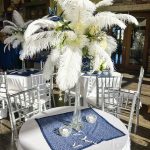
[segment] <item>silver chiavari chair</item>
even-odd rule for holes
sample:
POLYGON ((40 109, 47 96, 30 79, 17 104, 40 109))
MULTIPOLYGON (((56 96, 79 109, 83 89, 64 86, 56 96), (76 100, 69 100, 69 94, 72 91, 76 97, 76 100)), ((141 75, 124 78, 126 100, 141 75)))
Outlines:
POLYGON ((44 78, 42 73, 38 74, 33 74, 31 75, 31 79, 32 87, 36 87, 39 86, 40 100, 41 106, 40 110, 41 108, 41 111, 43 111, 47 109, 47 108, 51 108, 51 95, 53 95, 52 90, 52 84, 53 80, 51 79, 50 81, 46 81, 44 78))
POLYGON ((73 89, 66 90, 65 93, 65 98, 64 99, 66 103, 67 101, 69 106, 74 106, 75 104, 75 97, 76 93, 75 92, 75 88, 71 88, 73 89))
POLYGON ((1 72, 0 75, 0 109, 1 113, 0 118, 1 119, 5 117, 7 117, 7 99, 8 87, 7 80, 7 76, 6 72, 1 72))
POLYGON ((40 105, 39 98, 39 92, 38 88, 34 88, 24 91, 22 91, 18 93, 10 95, 9 93, 7 96, 8 100, 8 104, 10 120, 12 132, 14 133, 14 138, 17 139, 18 134, 18 130, 21 126, 26 120, 39 112, 40 105))
POLYGON ((8 93, 8 89, 7 78, 7 73, 5 72, 3 73, 2 71, 0 74, 0 96, 1 98, 4 97, 6 98, 6 94, 8 93))
POLYGON ((104 110, 107 111, 109 113, 110 113, 123 120, 127 126, 129 132, 131 132, 133 121, 135 109, 136 104, 138 100, 139 94, 138 92, 133 93, 122 91, 112 88, 104 88, 104 92, 106 91, 110 94, 107 94, 107 99, 104 94, 104 104, 106 109, 104 110), (132 98, 131 96, 132 94, 132 98))
POLYGON ((142 66, 140 70, 140 75, 139 76, 137 90, 133 90, 125 89, 121 88, 120 90, 121 92, 125 92, 126 94, 127 99, 128 97, 128 101, 129 99, 131 103, 135 93, 139 93, 138 96, 138 98, 136 102, 136 124, 134 132, 136 133, 138 125, 139 125, 139 111, 141 103, 140 97, 141 93, 142 84, 144 75, 144 69, 142 66))
MULTIPOLYGON (((114 99, 110 98, 112 97, 112 95, 107 89, 111 88, 112 89, 120 89, 121 87, 122 79, 122 75, 118 76, 98 76, 97 74, 96 79, 96 97, 91 99, 89 97, 88 100, 88 104, 94 107, 99 108, 103 110, 105 110, 105 106, 104 104, 105 100, 109 101, 113 101, 110 103, 115 103, 114 99)), ((92 86, 95 82, 94 83, 94 78, 92 83, 88 83, 91 85, 92 88, 92 86)), ((89 90, 90 92, 90 88, 89 86, 89 90)), ((107 106, 108 108, 108 105, 107 106)))

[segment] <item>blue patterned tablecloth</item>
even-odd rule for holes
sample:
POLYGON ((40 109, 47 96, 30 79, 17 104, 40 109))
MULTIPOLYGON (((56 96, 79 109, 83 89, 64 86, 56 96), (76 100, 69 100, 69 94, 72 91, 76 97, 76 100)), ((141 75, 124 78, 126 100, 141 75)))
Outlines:
POLYGON ((104 72, 106 73, 101 72, 103 73, 91 73, 93 74, 89 73, 85 73, 81 76, 94 76, 97 77, 95 76, 102 77, 108 77, 113 76, 108 72, 104 72))
POLYGON ((18 68, 17 69, 21 68, 21 60, 19 58, 19 54, 20 48, 15 49, 11 48, 10 47, 10 51, 7 46, 4 52, 4 48, 5 46, 4 44, 0 42, 0 69, 3 69, 5 71, 9 69, 14 69, 18 68))
POLYGON ((9 71, 7 73, 8 75, 12 75, 25 76, 30 76, 31 74, 35 74, 39 72, 39 70, 35 69, 25 69, 27 70, 23 70, 9 71))
POLYGON ((107 121, 101 116, 95 112, 92 108, 88 108, 81 111, 83 112, 81 114, 83 123, 83 128, 80 132, 76 132, 74 129, 72 133, 69 137, 62 137, 59 133, 59 128, 64 125, 68 125, 71 123, 73 112, 66 113, 37 119, 36 120, 40 128, 43 135, 43 136, 52 150, 73 150, 71 149, 80 150, 90 146, 94 144, 97 144, 103 141, 105 141, 121 137, 126 135, 121 131, 115 127, 107 121), (97 121, 93 124, 88 123, 85 118, 90 114, 95 114, 97 117, 97 121))

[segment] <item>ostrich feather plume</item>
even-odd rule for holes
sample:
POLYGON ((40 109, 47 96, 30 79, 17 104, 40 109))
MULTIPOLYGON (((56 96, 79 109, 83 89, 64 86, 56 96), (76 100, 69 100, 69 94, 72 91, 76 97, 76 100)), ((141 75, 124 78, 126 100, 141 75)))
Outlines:
POLYGON ((53 21, 51 17, 47 16, 40 19, 36 20, 29 25, 26 30, 24 36, 25 41, 23 49, 22 58, 24 58, 28 56, 32 56, 38 52, 46 49, 51 51, 45 64, 44 69, 44 75, 46 79, 50 79, 51 76, 54 71, 55 66, 57 70, 56 84, 57 83, 60 89, 64 91, 74 87, 78 80, 80 74, 82 62, 82 55, 84 55, 84 51, 86 51, 86 56, 92 56, 93 60, 93 71, 98 70, 100 65, 102 61, 105 61, 107 66, 112 73, 114 70, 114 66, 110 56, 112 52, 116 50, 117 44, 115 39, 107 34, 103 29, 108 29, 116 25, 120 27, 121 29, 125 29, 127 22, 132 23, 136 25, 138 24, 137 20, 133 16, 124 14, 117 14, 110 12, 99 12, 95 14, 97 8, 100 7, 112 5, 113 0, 102 0, 96 4, 88 0, 56 0, 62 9, 63 11, 63 15, 61 15, 60 19, 53 21))
POLYGON ((113 0, 103 0, 101 1, 96 4, 96 8, 103 6, 108 6, 113 4, 113 0))
POLYGON ((105 49, 109 56, 111 57, 112 52, 116 51, 117 47, 117 45, 116 41, 113 37, 109 36, 107 36, 107 40, 105 41, 107 41, 107 45, 106 49, 105 49))
POLYGON ((22 17, 18 11, 14 10, 13 13, 13 19, 16 25, 17 25, 23 28, 24 26, 24 21, 22 17))
POLYGON ((0 31, 6 33, 7 34, 11 34, 16 31, 18 30, 14 27, 9 25, 6 26, 0 31))
POLYGON ((64 91, 73 87, 78 80, 78 78, 80 74, 82 58, 82 54, 80 50, 80 49, 77 48, 73 49, 73 50, 67 47, 66 48, 66 49, 64 53, 60 56, 59 66, 57 80, 56 80, 59 87, 61 89, 64 91))
POLYGON ((13 21, 15 22, 13 22, 6 20, 3 21, 4 27, 1 31, 8 35, 8 36, 5 40, 4 42, 6 45, 4 49, 4 51, 6 47, 7 47, 8 45, 10 50, 10 46, 11 44, 13 48, 17 48, 19 45, 23 45, 24 41, 24 31, 27 27, 32 21, 24 22, 24 21, 21 15, 15 10, 13 12, 12 18, 13 16, 13 21))
POLYGON ((4 27, 8 25, 16 27, 18 26, 14 23, 8 20, 5 20, 3 21, 4 27))
POLYGON ((52 74, 53 74, 54 70, 55 63, 54 65, 54 62, 50 59, 52 58, 51 55, 49 55, 46 62, 44 66, 44 68, 43 73, 44 71, 43 75, 46 80, 49 80, 50 79, 52 74))
POLYGON ((52 21, 45 19, 40 19, 36 20, 33 22, 28 26, 28 30, 26 30, 24 36, 25 40, 29 38, 27 37, 29 37, 36 32, 41 28, 54 28, 56 25, 56 23, 52 21))
POLYGON ((114 25, 118 25, 120 28, 125 29, 126 27, 127 26, 123 23, 125 22, 123 22, 116 17, 113 13, 109 12, 103 12, 96 14, 97 15, 93 18, 94 24, 97 24, 101 29, 105 27, 106 28, 112 27, 114 25))
POLYGON ((116 14, 116 17, 120 20, 124 21, 125 23, 125 21, 131 23, 136 24, 134 25, 138 25, 138 22, 136 18, 128 14, 116 14))

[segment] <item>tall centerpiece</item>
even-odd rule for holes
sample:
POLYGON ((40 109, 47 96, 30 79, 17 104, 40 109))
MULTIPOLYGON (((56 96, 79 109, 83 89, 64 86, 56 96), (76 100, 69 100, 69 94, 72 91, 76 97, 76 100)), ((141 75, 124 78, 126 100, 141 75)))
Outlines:
MULTIPOLYGON (((101 61, 105 62, 107 67, 112 73, 114 70, 113 64, 110 57, 110 56, 113 51, 115 51, 117 46, 116 41, 113 37, 107 35, 105 31, 112 26, 116 25, 123 29, 126 27, 125 23, 128 22, 134 23, 136 25, 138 24, 137 20, 133 16, 126 14, 117 14, 109 12, 97 12, 97 8, 105 6, 112 5, 113 0, 102 0, 96 4, 88 0, 56 0, 58 4, 62 8, 63 12, 63 19, 56 21, 54 21, 49 18, 42 18, 35 21, 30 24, 25 32, 24 38, 25 42, 23 48, 22 58, 25 58, 27 56, 32 56, 44 49, 48 49, 51 48, 51 52, 49 55, 44 67, 44 77, 49 80, 54 71, 55 66, 58 70, 56 80, 60 90, 64 91, 72 88, 77 84, 76 98, 75 117, 80 115, 78 107, 77 108, 79 97, 79 87, 78 82, 80 75, 82 63, 82 56, 85 52, 93 58, 93 71, 98 70, 100 65, 101 61)), ((73 123, 81 121, 79 117, 76 117, 79 119, 73 119, 73 123)))
MULTIPOLYGON (((26 22, 24 21, 22 16, 21 15, 18 11, 14 10, 12 16, 12 20, 14 21, 4 20, 3 22, 4 28, 0 31, 2 32, 7 36, 5 40, 4 41, 5 46, 4 50, 4 52, 7 46, 10 51, 10 47, 13 47, 14 49, 18 47, 19 46, 20 46, 22 50, 23 46, 24 40, 24 33, 29 24, 33 21, 31 20, 30 20, 26 22)), ((24 65, 26 64, 22 63, 24 69, 25 66, 24 65)))
POLYGON ((33 21, 31 20, 30 20, 26 22, 24 22, 23 18, 19 12, 15 10, 14 9, 12 16, 12 20, 14 21, 4 20, 3 22, 4 28, 0 31, 6 34, 7 36, 8 37, 4 40, 4 44, 6 44, 5 48, 6 47, 8 46, 10 48, 11 45, 13 48, 17 48, 18 46, 23 44, 24 40, 24 33, 29 24, 33 21))

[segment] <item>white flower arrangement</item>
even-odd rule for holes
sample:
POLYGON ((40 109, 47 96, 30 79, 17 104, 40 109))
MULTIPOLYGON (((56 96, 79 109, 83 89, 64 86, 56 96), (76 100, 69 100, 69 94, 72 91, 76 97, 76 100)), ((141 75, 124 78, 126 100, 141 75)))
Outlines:
POLYGON ((73 87, 77 83, 81 70, 83 50, 86 50, 89 55, 93 56, 94 60, 93 67, 93 71, 98 69, 101 62, 101 60, 105 60, 105 63, 112 73, 114 70, 113 64, 110 57, 111 53, 116 50, 117 45, 116 40, 112 37, 107 35, 103 30, 112 27, 113 25, 117 25, 123 29, 126 27, 125 22, 127 21, 133 23, 137 25, 138 23, 136 19, 132 16, 127 14, 117 14, 109 12, 101 12, 95 13, 98 7, 111 5, 113 2, 113 0, 103 0, 95 4, 89 0, 56 0, 61 7, 64 12, 63 15, 64 20, 62 20, 55 22, 46 18, 39 19, 35 21, 30 24, 25 32, 24 38, 26 39, 24 44, 22 58, 24 58, 27 56, 32 56, 38 52, 44 49, 50 49, 51 47, 51 52, 45 64, 44 71, 44 75, 46 79, 50 79, 51 76, 54 71, 54 67, 55 65, 58 69, 56 81, 60 89, 64 91, 73 87))
POLYGON ((11 44, 13 48, 17 48, 20 44, 23 44, 24 40, 24 33, 28 25, 32 22, 31 20, 26 22, 25 23, 22 17, 18 11, 14 10, 13 12, 12 19, 15 21, 13 22, 6 20, 3 21, 4 27, 1 31, 2 32, 6 34, 7 36, 8 37, 4 40, 4 44, 6 44, 5 49, 4 47, 4 51, 7 46, 8 46, 10 50, 10 46, 11 44))

